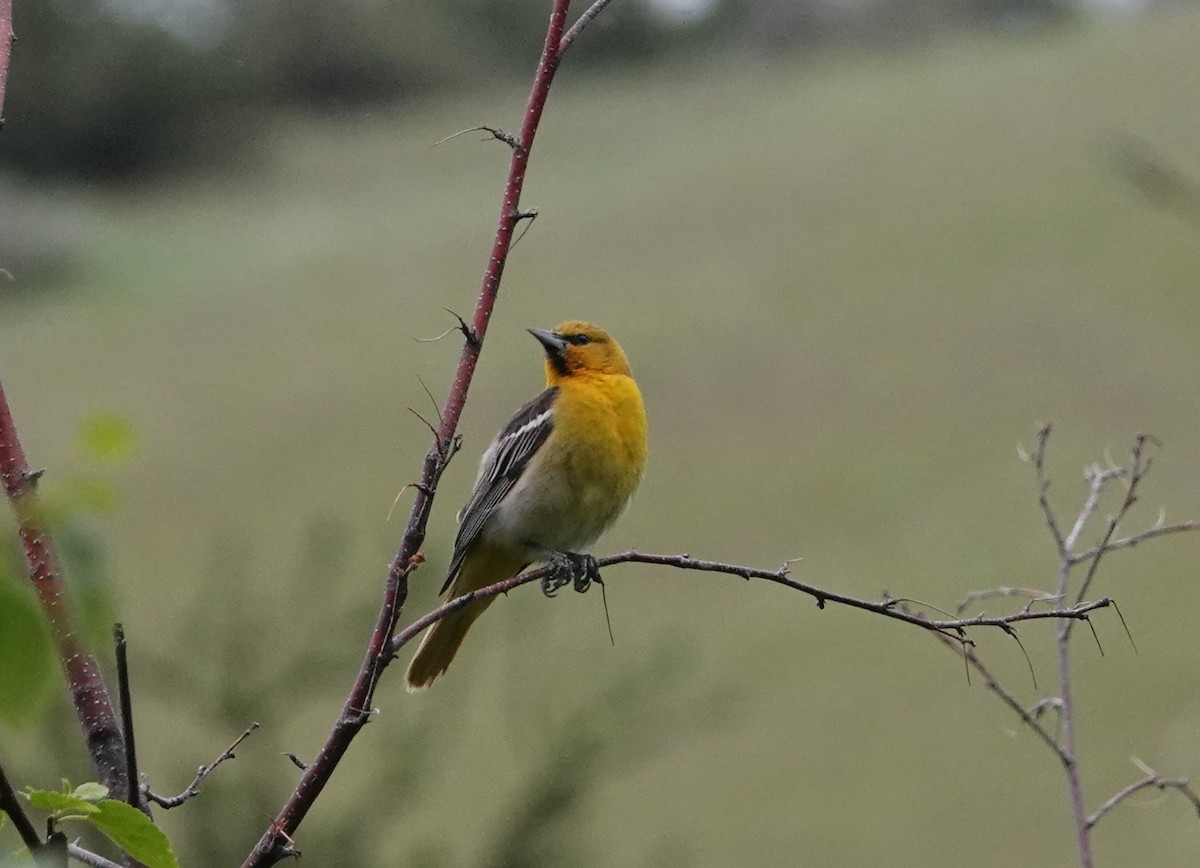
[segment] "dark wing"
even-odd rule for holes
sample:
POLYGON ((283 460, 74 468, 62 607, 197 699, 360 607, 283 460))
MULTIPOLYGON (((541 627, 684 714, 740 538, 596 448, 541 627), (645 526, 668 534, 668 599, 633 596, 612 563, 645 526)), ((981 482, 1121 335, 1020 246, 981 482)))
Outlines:
POLYGON ((444 594, 458 573, 467 553, 497 506, 514 487, 533 456, 553 431, 552 405, 558 391, 557 387, 550 387, 520 409, 505 425, 483 456, 480 472, 470 499, 459 513, 459 526, 448 576, 440 592, 444 594))

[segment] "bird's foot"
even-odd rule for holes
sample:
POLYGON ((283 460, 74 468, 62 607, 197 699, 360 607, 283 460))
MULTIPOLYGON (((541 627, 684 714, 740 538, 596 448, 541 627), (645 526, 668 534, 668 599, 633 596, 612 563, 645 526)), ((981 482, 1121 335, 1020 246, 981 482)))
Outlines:
POLYGON ((570 552, 548 552, 544 554, 549 570, 541 581, 543 593, 549 597, 555 596, 560 589, 570 583, 578 593, 586 592, 593 582, 602 584, 597 561, 593 555, 570 552))

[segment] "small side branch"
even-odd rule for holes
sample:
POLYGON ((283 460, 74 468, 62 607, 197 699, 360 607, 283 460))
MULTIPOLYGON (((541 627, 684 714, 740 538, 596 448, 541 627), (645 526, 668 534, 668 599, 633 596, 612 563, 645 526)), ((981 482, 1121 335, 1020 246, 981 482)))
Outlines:
POLYGON ((123 868, 119 864, 112 861, 91 851, 85 849, 73 841, 67 845, 67 851, 69 856, 73 859, 92 868, 123 868))
POLYGON ((1086 823, 1089 830, 1095 826, 1103 817, 1124 801, 1141 790, 1153 788, 1163 791, 1170 789, 1176 790, 1188 800, 1200 817, 1200 795, 1193 790, 1187 778, 1169 779, 1163 778, 1151 770, 1145 777, 1128 785, 1116 793, 1092 814, 1087 817, 1086 823))
POLYGON ((1054 540, 1060 556, 1066 553, 1065 541, 1048 498, 1048 492, 1050 485, 1050 481, 1045 472, 1045 459, 1047 442, 1052 429, 1051 425, 1047 423, 1039 428, 1035 436, 1035 450, 1032 455, 1027 455, 1020 449, 1021 455, 1031 461, 1036 473, 1038 485, 1038 501, 1043 513, 1046 524, 1054 540))
POLYGON ((595 19, 611 0, 596 0, 577 20, 562 37, 558 46, 559 55, 565 52, 585 28, 595 19))
POLYGON ((983 678, 985 686, 1004 702, 1039 738, 1056 756, 1064 767, 1073 767, 1075 762, 1072 756, 1065 751, 1058 741, 1039 721, 1041 704, 1027 711, 1012 693, 1005 688, 979 658, 972 647, 958 643, 938 633, 937 638, 947 647, 962 657, 968 666, 973 669, 983 678))
POLYGON ((203 782, 218 766, 227 761, 235 758, 234 750, 260 726, 259 722, 254 722, 240 735, 210 764, 200 766, 195 777, 185 790, 173 797, 163 797, 152 792, 148 786, 143 786, 143 793, 148 800, 166 809, 171 809, 179 806, 200 794, 200 787, 203 782))

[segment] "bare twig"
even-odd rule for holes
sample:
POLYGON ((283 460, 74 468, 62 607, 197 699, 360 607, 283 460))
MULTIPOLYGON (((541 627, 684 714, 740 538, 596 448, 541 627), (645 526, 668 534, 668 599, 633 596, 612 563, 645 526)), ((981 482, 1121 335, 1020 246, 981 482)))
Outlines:
MULTIPOLYGON (((1114 543, 1113 538, 1118 527, 1137 500, 1139 483, 1149 472, 1153 459, 1145 455, 1147 443, 1157 442, 1144 433, 1135 436, 1128 467, 1091 465, 1085 475, 1089 489, 1076 520, 1066 537, 1062 536, 1046 497, 1049 482, 1044 471, 1045 448, 1050 426, 1044 426, 1037 432, 1037 447, 1034 460, 1039 486, 1039 502, 1060 553, 1056 596, 1065 601, 1070 590, 1072 567, 1087 560, 1088 568, 1075 596, 1076 604, 1086 598, 1104 555, 1117 547, 1129 547, 1152 537, 1196 528, 1196 522, 1180 523, 1167 530, 1161 517, 1156 527, 1114 543), (1083 553, 1073 551, 1083 532, 1098 508, 1107 484, 1115 478, 1128 478, 1125 495, 1117 512, 1107 520, 1102 538, 1096 546, 1083 553)), ((1105 807, 1090 817, 1086 812, 1078 765, 1070 658, 1070 636, 1077 620, 1087 620, 1102 655, 1103 650, 1094 626, 1089 618, 1059 617, 1057 621, 1056 653, 1058 665, 1059 695, 1056 705, 1059 713, 1060 729, 1059 745, 1063 755, 1072 759, 1063 764, 1075 826, 1077 847, 1081 868, 1093 868, 1093 855, 1090 831, 1097 818, 1111 808, 1105 807)), ((1117 613, 1132 643, 1132 637, 1118 609, 1117 613)), ((1149 782, 1136 788, 1154 785, 1149 782)))
POLYGON ((1126 469, 1118 467, 1102 467, 1095 463, 1085 471, 1085 479, 1089 485, 1089 492, 1083 504, 1072 528, 1065 540, 1063 546, 1066 553, 1070 553, 1074 548, 1088 521, 1097 508, 1106 485, 1111 480, 1125 475, 1126 469))
POLYGON ((40 472, 33 472, 27 462, 3 388, 0 382, 0 480, 16 516, 30 578, 53 636, 59 659, 68 681, 74 707, 99 779, 117 799, 126 800, 126 764, 123 738, 99 665, 81 636, 35 488, 40 472))
POLYGON ((131 693, 128 670, 126 637, 122 625, 118 622, 113 629, 115 657, 118 677, 118 694, 120 703, 126 759, 127 800, 130 805, 148 813, 145 803, 140 794, 139 778, 137 765, 131 693))
POLYGON ((70 857, 83 864, 96 868, 123 868, 119 864, 112 861, 91 851, 85 849, 76 842, 72 842, 67 845, 67 851, 70 857))
POLYGON ((181 805, 200 794, 200 787, 204 780, 222 763, 235 758, 234 752, 247 737, 260 726, 259 722, 254 722, 242 733, 219 755, 208 765, 201 765, 191 783, 178 795, 171 797, 163 797, 152 792, 146 784, 141 787, 146 799, 166 809, 171 809, 181 805))
MULTIPOLYGON (((1107 523, 1105 533, 1096 548, 1084 579, 1077 594, 1077 599, 1081 600, 1085 597, 1096 574, 1102 557, 1109 549, 1109 544, 1115 531, 1137 499, 1137 492, 1139 484, 1151 468, 1152 459, 1144 456, 1144 447, 1151 439, 1148 435, 1138 434, 1135 439, 1131 452, 1131 463, 1128 473, 1128 483, 1125 497, 1116 515, 1111 517, 1107 523)), ((1070 548, 1063 565, 1068 569, 1071 567, 1070 548)), ((1072 625, 1067 623, 1068 634, 1072 625)))
POLYGON ((1200 797, 1192 787, 1187 778, 1166 779, 1151 770, 1147 776, 1126 786, 1116 793, 1086 819, 1088 829, 1092 828, 1108 813, 1129 797, 1144 789, 1155 788, 1161 791, 1172 789, 1179 791, 1192 805, 1200 816, 1200 797))
MULTIPOLYGON (((1157 525, 1146 530, 1132 535, 1107 542, 1104 546, 1105 551, 1110 552, 1120 549, 1131 548, 1143 542, 1160 537, 1183 532, 1200 530, 1200 521, 1191 520, 1167 525, 1157 525)), ((1099 545, 1071 555, 1071 565, 1094 559, 1099 552, 1099 545)))
POLYGON ((1033 454, 1027 457, 1022 450, 1022 456, 1028 458, 1035 468, 1038 484, 1038 501, 1043 513, 1046 524, 1056 544, 1057 549, 1060 555, 1065 553, 1064 539, 1051 506, 1048 499, 1048 492, 1050 485, 1050 481, 1045 473, 1045 461, 1046 445, 1052 429, 1052 425, 1048 423, 1041 426, 1035 434, 1035 450, 1033 454))
POLYGON ((1060 598, 1053 594, 1038 589, 1004 586, 994 588, 968 592, 955 608, 956 613, 960 614, 975 603, 985 600, 1001 597, 1013 597, 1028 598, 1029 602, 1026 608, 1038 602, 1057 602, 1060 598))
POLYGON ((1057 757, 1064 767, 1074 766, 1074 760, 1053 735, 1043 727, 1039 719, 1040 715, 1036 709, 1027 711, 1010 691, 1002 686, 994 675, 980 660, 972 647, 956 642, 937 632, 936 638, 964 659, 967 665, 982 676, 985 686, 1004 702, 1043 742, 1057 757))
POLYGON ((597 0, 590 5, 579 18, 562 37, 559 43, 558 50, 559 55, 565 52, 580 34, 599 14, 612 0, 597 0))
MULTIPOLYGON (((1110 607, 1113 601, 1106 597, 1069 608, 1039 612, 1021 612, 1000 616, 980 615, 968 618, 934 619, 908 609, 902 600, 890 597, 875 601, 857 598, 814 586, 791 578, 785 568, 770 570, 694 558, 687 554, 671 555, 647 553, 632 550, 596 559, 602 568, 623 563, 639 563, 673 567, 678 569, 729 574, 746 580, 757 579, 781 585, 815 598, 819 609, 831 603, 867 611, 938 633, 955 642, 971 644, 962 634, 968 628, 977 627, 1008 628, 1013 624, 1025 621, 1053 619, 1085 619, 1094 611, 1110 607)), ((415 621, 395 635, 392 644, 393 654, 435 622, 475 600, 496 596, 545 577, 551 567, 540 567, 481 588, 450 600, 415 621)))
POLYGON ((532 147, 563 48, 563 37, 570 0, 554 0, 542 51, 518 136, 511 143, 510 165, 492 247, 484 272, 480 294, 470 326, 464 324, 465 340, 443 412, 442 422, 425 458, 421 479, 406 528, 388 573, 381 606, 360 670, 326 741, 304 772, 288 800, 243 863, 243 868, 257 868, 274 864, 284 857, 295 832, 329 780, 354 738, 367 722, 379 678, 393 657, 392 636, 407 594, 409 576, 419 563, 418 558, 438 481, 443 472, 482 347, 517 224, 522 220, 520 202, 532 147))

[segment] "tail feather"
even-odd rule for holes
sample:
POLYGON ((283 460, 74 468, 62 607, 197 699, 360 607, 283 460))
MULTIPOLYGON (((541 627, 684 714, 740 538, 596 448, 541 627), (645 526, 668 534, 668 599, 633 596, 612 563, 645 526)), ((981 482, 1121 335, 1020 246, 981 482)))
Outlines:
POLYGON ((474 602, 450 614, 433 625, 426 633, 406 672, 407 688, 410 692, 427 688, 446 671, 462 643, 469 628, 492 600, 492 598, 474 602))
MULTIPOLYGON (((451 613, 434 624, 426 633, 405 674, 409 692, 426 689, 445 672, 458 651, 469 628, 493 601, 492 597, 475 601, 451 613)), ((452 585, 449 596, 454 597, 485 586, 515 574, 523 568, 524 562, 520 555, 508 556, 485 549, 468 555, 452 585)))

